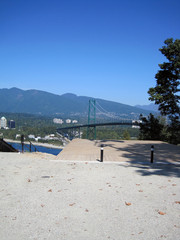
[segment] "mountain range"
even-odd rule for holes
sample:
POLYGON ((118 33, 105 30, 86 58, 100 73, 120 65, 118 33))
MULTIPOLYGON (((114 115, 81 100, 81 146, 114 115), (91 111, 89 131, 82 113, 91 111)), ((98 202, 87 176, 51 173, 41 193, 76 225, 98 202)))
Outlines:
MULTIPOLYGON (((69 117, 74 116, 86 117, 88 113, 89 101, 93 97, 79 96, 71 93, 67 93, 62 95, 58 95, 43 91, 37 90, 23 90, 16 88, 11 88, 9 89, 5 88, 0 90, 0 112, 19 113, 25 113, 46 115, 67 116, 69 117)), ((147 115, 152 111, 140 108, 140 106, 137 107, 111 101, 96 98, 96 111, 97 117, 119 117, 124 118, 137 119, 140 114, 147 115)))
POLYGON ((153 104, 155 103, 151 103, 148 105, 135 105, 135 107, 150 111, 156 111, 157 113, 158 109, 158 105, 153 104))

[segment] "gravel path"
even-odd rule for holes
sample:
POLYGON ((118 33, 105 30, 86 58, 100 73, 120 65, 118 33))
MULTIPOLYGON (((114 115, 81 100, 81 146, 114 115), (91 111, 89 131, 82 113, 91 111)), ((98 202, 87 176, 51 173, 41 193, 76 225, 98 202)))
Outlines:
POLYGON ((0 228, 0 240, 25 240, 29 239, 38 240, 42 240, 46 239, 51 240, 92 240, 96 239, 101 240, 109 239, 120 240, 152 240, 161 239, 176 240, 180 240, 180 169, 179 165, 167 164, 145 164, 122 162, 101 163, 97 161, 60 161, 48 155, 37 154, 0 153, 0 217, 1 221, 0 228))

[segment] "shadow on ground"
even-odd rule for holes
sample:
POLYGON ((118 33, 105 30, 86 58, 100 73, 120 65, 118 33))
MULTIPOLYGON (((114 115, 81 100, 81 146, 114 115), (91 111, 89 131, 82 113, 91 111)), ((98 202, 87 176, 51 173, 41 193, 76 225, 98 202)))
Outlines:
MULTIPOLYGON (((160 164, 155 163, 151 164, 150 163, 145 165, 141 164, 137 164, 137 163, 134 164, 130 162, 130 165, 128 166, 122 166, 125 167, 132 167, 136 168, 136 172, 142 175, 143 176, 149 176, 154 175, 163 176, 176 177, 180 177, 180 165, 176 165, 171 163, 166 164, 158 163, 160 164)), ((121 166, 123 165, 118 165, 121 166)))
MULTIPOLYGON (((137 168, 137 172, 143 176, 158 175, 180 177, 180 146, 178 146, 162 142, 140 141, 113 141, 100 141, 99 144, 103 144, 105 148, 107 147, 114 148, 118 153, 120 158, 126 159, 129 164, 123 167, 132 167, 137 168), (153 163, 150 163, 151 159, 151 148, 152 144, 154 147, 154 159, 153 163)), ((118 166, 122 166, 121 164, 118 166)))

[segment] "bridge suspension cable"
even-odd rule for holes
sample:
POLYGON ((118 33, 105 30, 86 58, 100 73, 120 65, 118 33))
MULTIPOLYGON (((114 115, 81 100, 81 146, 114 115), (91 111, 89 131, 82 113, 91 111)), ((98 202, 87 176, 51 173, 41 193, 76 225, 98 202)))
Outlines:
POLYGON ((100 113, 105 115, 109 117, 114 119, 118 119, 119 117, 114 115, 106 110, 100 105, 98 101, 97 100, 98 110, 100 111, 100 113), (102 110, 99 109, 100 107, 102 110))
POLYGON ((113 114, 109 112, 101 106, 99 102, 97 100, 96 102, 96 108, 99 112, 99 113, 108 117, 115 120, 120 120, 124 121, 122 120, 127 121, 127 120, 131 121, 132 119, 123 118, 117 115, 114 114, 116 113, 113 114))
POLYGON ((110 118, 116 118, 117 120, 118 117, 113 115, 107 111, 96 101, 96 106, 93 102, 92 104, 95 109, 96 107, 96 111, 97 109, 99 113, 100 114, 104 115, 110 118))

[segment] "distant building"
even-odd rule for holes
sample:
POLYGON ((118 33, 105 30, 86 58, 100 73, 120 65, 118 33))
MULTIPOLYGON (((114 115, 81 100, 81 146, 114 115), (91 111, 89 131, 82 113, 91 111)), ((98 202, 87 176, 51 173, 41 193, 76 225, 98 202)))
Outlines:
POLYGON ((49 134, 51 135, 46 135, 44 138, 44 140, 53 140, 55 138, 55 134, 49 134))
POLYGON ((14 120, 10 120, 9 122, 8 120, 8 127, 11 129, 15 128, 15 121, 14 120))
POLYGON ((72 123, 75 124, 79 122, 77 120, 73 120, 72 123))
POLYGON ((71 123, 71 120, 70 119, 66 119, 66 123, 69 124, 71 123))
POLYGON ((39 136, 35 138, 36 143, 37 142, 42 138, 39 136))
POLYGON ((63 124, 63 120, 61 119, 55 118, 54 117, 53 122, 59 124, 63 124))
POLYGON ((7 119, 5 117, 1 117, 1 122, 0 120, 1 125, 0 123, 1 128, 5 128, 3 129, 7 128, 7 119))
MULTIPOLYGON (((132 120, 132 123, 137 124, 138 123, 139 124, 143 122, 140 120, 132 120)), ((132 128, 140 128, 140 126, 138 125, 132 125, 132 128)))
POLYGON ((140 129, 140 126, 134 125, 132 125, 132 128, 135 128, 140 129))
POLYGON ((35 135, 31 134, 27 136, 29 137, 27 138, 31 139, 35 139, 35 135))
POLYGON ((16 139, 20 138, 22 136, 20 134, 16 134, 16 139))
POLYGON ((51 137, 55 137, 55 134, 50 134, 49 136, 51 137))

